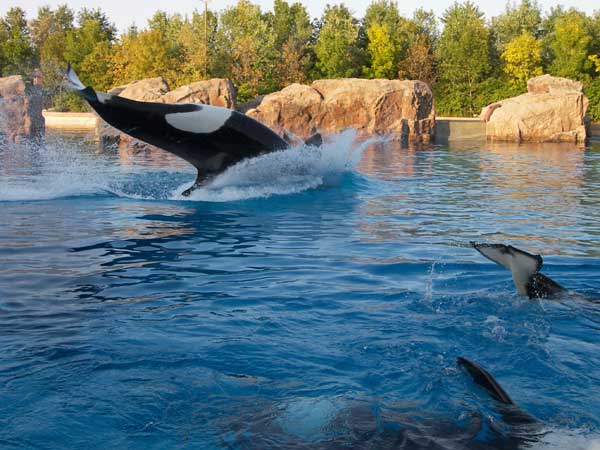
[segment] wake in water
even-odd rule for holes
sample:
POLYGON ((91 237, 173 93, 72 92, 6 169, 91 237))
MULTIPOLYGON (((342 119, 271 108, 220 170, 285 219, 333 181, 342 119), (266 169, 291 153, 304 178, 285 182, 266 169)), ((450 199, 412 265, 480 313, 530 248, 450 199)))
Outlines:
POLYGON ((355 131, 345 131, 320 147, 300 146, 242 161, 219 175, 206 186, 195 191, 191 197, 184 197, 179 194, 192 183, 183 182, 193 173, 171 167, 149 168, 134 164, 137 157, 143 163, 144 154, 134 155, 133 165, 123 165, 113 153, 96 154, 83 145, 76 145, 61 139, 43 146, 3 145, 0 149, 0 201, 43 200, 68 197, 110 194, 122 197, 151 200, 162 199, 194 201, 225 201, 240 200, 298 193, 326 185, 336 184, 344 173, 353 172, 364 150, 373 143, 383 139, 371 139, 357 145, 355 131))

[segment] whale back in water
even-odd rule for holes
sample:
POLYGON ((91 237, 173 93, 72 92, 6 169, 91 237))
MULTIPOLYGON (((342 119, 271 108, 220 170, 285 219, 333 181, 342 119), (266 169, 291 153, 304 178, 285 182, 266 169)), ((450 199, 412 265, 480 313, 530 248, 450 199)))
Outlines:
POLYGON ((499 413, 501 421, 487 421, 479 410, 470 409, 457 421, 442 414, 423 411, 400 412, 383 409, 366 401, 353 401, 348 404, 338 397, 293 400, 284 407, 267 408, 245 414, 223 424, 228 438, 227 448, 254 450, 269 448, 296 450, 302 449, 321 450, 356 449, 399 450, 514 450, 527 448, 543 436, 540 422, 517 405, 495 379, 484 369, 466 358, 458 357, 457 362, 471 377, 474 383, 490 395, 494 410, 499 413))
MULTIPOLYGON (((70 65, 65 76, 68 87, 79 92, 104 121, 128 135, 177 155, 197 168, 198 174, 194 187, 198 186, 223 171, 230 166, 244 159, 287 148, 290 145, 272 130, 259 122, 236 111, 211 105, 186 103, 180 104, 141 102, 120 97, 116 95, 99 92, 83 85, 70 65)), ((189 196, 191 189, 183 193, 189 196)))

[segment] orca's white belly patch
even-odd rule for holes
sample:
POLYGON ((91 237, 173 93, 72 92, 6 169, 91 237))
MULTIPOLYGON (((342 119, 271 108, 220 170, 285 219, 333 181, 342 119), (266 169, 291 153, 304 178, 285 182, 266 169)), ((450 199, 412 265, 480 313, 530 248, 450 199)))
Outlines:
POLYGON ((198 105, 199 109, 195 111, 166 114, 165 119, 169 125, 179 130, 194 133, 211 133, 222 127, 227 120, 231 117, 232 111, 228 109, 209 105, 198 105))

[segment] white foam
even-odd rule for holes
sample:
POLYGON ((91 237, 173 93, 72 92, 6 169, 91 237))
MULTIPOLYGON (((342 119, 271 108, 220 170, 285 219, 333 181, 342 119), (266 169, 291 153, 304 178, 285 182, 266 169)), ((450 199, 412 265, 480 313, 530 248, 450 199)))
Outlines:
POLYGON ((540 441, 532 444, 529 448, 533 450, 600 450, 600 435, 596 434, 591 434, 589 430, 575 429, 571 430, 553 429, 548 432, 540 441))
POLYGON ((90 156, 66 145, 65 147, 47 146, 48 147, 20 146, 15 145, 6 149, 3 160, 4 166, 0 178, 0 201, 11 201, 44 200, 80 195, 88 195, 105 192, 107 187, 107 178, 106 168, 98 166, 97 161, 90 161, 90 156))
POLYGON ((319 147, 302 145, 288 149, 245 160, 233 166, 218 176, 206 186, 195 190, 190 197, 182 197, 180 193, 191 184, 175 189, 172 199, 182 200, 219 202, 269 197, 275 195, 287 195, 317 188, 335 180, 337 175, 353 171, 364 149, 379 139, 371 139, 357 146, 355 143, 356 133, 349 130, 337 136, 332 140, 319 147))
POLYGON ((356 145, 354 132, 349 131, 341 134, 319 148, 304 145, 242 161, 218 176, 207 186, 196 190, 189 198, 180 195, 187 186, 179 186, 177 179, 192 178, 193 169, 178 167, 143 167, 143 154, 140 161, 129 161, 129 165, 120 163, 115 154, 107 153, 98 155, 82 149, 79 144, 69 141, 59 140, 40 147, 24 146, 13 146, 0 148, 0 201, 21 201, 44 200, 76 196, 110 194, 126 198, 152 200, 156 199, 187 200, 221 202, 293 194, 335 183, 344 173, 353 171, 363 151, 373 140, 356 145))

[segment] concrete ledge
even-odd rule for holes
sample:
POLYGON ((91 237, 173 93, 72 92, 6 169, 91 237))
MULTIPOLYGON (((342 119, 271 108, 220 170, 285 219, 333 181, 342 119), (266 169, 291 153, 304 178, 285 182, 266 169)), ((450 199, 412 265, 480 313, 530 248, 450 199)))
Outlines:
POLYGON ((77 130, 88 130, 95 129, 98 118, 92 113, 68 112, 56 112, 43 110, 42 114, 45 119, 46 128, 54 129, 77 130))
POLYGON ((486 141, 486 124, 478 118, 450 117, 436 117, 436 121, 435 142, 439 144, 446 144, 451 141, 468 140, 477 140, 486 141))
POLYGON ((590 139, 595 140, 600 140, 600 123, 592 123, 590 126, 590 139))

